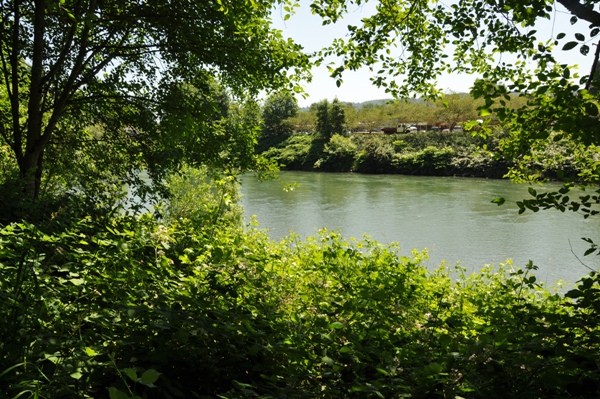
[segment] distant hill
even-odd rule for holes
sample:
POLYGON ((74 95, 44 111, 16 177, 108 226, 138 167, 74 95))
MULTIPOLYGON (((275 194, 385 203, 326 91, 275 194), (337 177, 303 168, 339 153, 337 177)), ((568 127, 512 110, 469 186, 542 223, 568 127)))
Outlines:
MULTIPOLYGON (((356 109, 360 109, 366 106, 379 106, 387 103, 394 100, 392 99, 394 98, 390 98, 386 99, 378 99, 366 101, 365 102, 355 103, 343 101, 340 101, 344 104, 352 104, 355 108, 356 109)), ((304 107, 300 108, 300 111, 307 111, 310 109, 310 105, 309 107, 304 107)))
POLYGON ((364 108, 366 106, 378 106, 383 105, 390 102, 395 100, 393 98, 389 98, 387 99, 378 99, 366 101, 358 103, 352 103, 356 109, 364 108))
MULTIPOLYGON (((363 108, 367 106, 380 106, 395 100, 392 98, 388 98, 386 99, 377 99, 354 103, 341 100, 340 101, 345 104, 351 104, 356 108, 354 109, 359 109, 363 108)), ((407 100, 412 103, 425 101, 421 98, 411 98, 407 100)), ((311 107, 303 107, 299 110, 304 111, 308 111, 311 107)), ((468 95, 468 93, 456 93, 459 94, 468 95)))

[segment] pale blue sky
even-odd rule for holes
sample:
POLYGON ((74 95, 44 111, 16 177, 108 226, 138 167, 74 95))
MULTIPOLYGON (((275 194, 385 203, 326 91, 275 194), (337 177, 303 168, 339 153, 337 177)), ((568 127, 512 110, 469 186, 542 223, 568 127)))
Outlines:
MULTIPOLYGON (((297 42, 303 45, 307 51, 314 51, 329 44, 334 37, 343 37, 349 24, 358 25, 361 19, 374 11, 375 2, 371 1, 365 5, 351 9, 345 19, 335 25, 322 26, 320 18, 312 15, 307 0, 304 0, 296 15, 286 21, 283 20, 283 14, 280 9, 273 13, 273 22, 276 28, 281 29, 285 37, 291 37, 297 42)), ((299 98, 300 107, 304 107, 324 99, 331 100, 336 97, 341 101, 358 102, 391 97, 385 91, 372 85, 369 79, 373 74, 367 68, 354 72, 346 72, 343 78, 344 82, 338 89, 334 80, 329 77, 326 66, 322 66, 313 68, 313 82, 304 86, 309 98, 299 98)), ((587 32, 587 24, 579 23, 574 27, 568 22, 571 16, 559 4, 553 21, 544 21, 537 28, 540 33, 537 38, 544 40, 561 32, 568 34, 566 40, 571 40, 575 32, 587 32)), ((438 81, 439 87, 445 91, 462 92, 468 91, 474 80, 474 76, 465 75, 463 76, 444 76, 438 81)), ((579 64, 583 73, 588 73, 592 62, 595 47, 591 46, 590 54, 586 57, 581 56, 577 49, 562 53, 560 61, 571 64, 579 64)), ((441 3, 451 4, 453 0, 448 0, 441 3)))

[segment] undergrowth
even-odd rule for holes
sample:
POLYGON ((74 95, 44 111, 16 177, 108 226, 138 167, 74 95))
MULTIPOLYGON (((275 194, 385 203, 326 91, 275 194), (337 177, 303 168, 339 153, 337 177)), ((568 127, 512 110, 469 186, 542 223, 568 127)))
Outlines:
POLYGON ((600 392, 599 343, 600 278, 595 272, 582 279, 576 288, 561 296, 536 283, 534 263, 518 268, 509 263, 468 275, 459 266, 429 270, 422 264, 427 251, 401 257, 398 245, 385 246, 370 239, 346 240, 337 232, 325 230, 304 241, 292 235, 277 243, 252 225, 241 226, 234 179, 201 170, 170 178, 171 196, 166 208, 155 208, 163 217, 110 212, 101 217, 72 209, 67 218, 61 213, 43 223, 24 222, 7 224, 0 231, 0 394, 2 398, 227 398, 468 398, 597 397, 600 392))

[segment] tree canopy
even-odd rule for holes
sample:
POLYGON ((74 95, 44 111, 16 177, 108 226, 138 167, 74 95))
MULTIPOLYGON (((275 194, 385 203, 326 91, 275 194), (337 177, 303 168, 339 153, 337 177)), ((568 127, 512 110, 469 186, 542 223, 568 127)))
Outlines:
POLYGON ((330 104, 328 100, 323 100, 316 105, 316 132, 328 139, 334 134, 343 134, 346 125, 345 112, 344 108, 336 97, 330 104))
POLYGON ((121 1, 69 0, 57 2, 42 0, 27 2, 13 0, 0 3, 0 76, 2 80, 0 134, 3 143, 9 146, 26 196, 36 199, 42 185, 53 174, 46 166, 72 162, 75 158, 91 155, 93 147, 99 147, 96 158, 112 157, 101 172, 117 171, 121 178, 127 177, 121 165, 150 167, 152 172, 160 171, 163 162, 152 162, 178 152, 179 160, 186 156, 194 161, 223 167, 246 166, 251 164, 252 151, 239 152, 245 137, 252 142, 253 130, 237 131, 238 137, 217 121, 224 115, 218 101, 206 100, 214 94, 215 85, 220 85, 224 93, 242 100, 262 90, 293 86, 293 75, 301 75, 306 71, 307 59, 300 47, 271 27, 270 14, 274 0, 223 2, 121 1), (117 153, 123 158, 115 160, 117 153))
POLYGON ((277 92, 267 98, 262 108, 263 128, 263 137, 276 136, 289 136, 292 132, 294 127, 290 119, 297 115, 299 109, 296 98, 289 92, 277 92))

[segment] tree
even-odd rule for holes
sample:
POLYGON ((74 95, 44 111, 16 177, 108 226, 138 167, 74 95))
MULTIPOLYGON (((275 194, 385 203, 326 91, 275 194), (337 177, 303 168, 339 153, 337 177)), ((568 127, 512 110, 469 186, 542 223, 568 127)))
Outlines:
POLYGON ((343 134, 346 126, 345 111, 343 106, 337 98, 332 101, 331 105, 326 99, 317 104, 316 109, 316 116, 317 120, 316 127, 317 132, 326 138, 330 138, 334 134, 343 134))
POLYGON ((297 132, 304 132, 306 133, 314 131, 316 123, 316 116, 313 111, 307 110, 309 111, 299 111, 297 115, 290 120, 294 127, 297 132))
POLYGON ((266 100, 262 110, 263 126, 263 137, 282 136, 288 136, 293 132, 294 127, 290 119, 294 117, 298 114, 299 109, 297 101, 291 93, 287 92, 278 92, 268 97, 266 100))
POLYGON ((360 124, 362 129, 367 131, 370 133, 377 130, 382 126, 383 122, 383 105, 367 104, 358 111, 359 124, 360 124))
MULTIPOLYGON (((214 102, 204 102, 204 110, 193 103, 198 96, 206 97, 217 80, 237 97, 257 94, 260 90, 292 85, 288 72, 292 67, 301 75, 309 65, 299 46, 282 38, 281 33, 270 28, 269 16, 275 0, 226 2, 218 1, 185 3, 162 0, 152 1, 59 1, 36 0, 27 2, 13 0, 0 3, 0 77, 5 90, 0 104, 9 104, 1 110, 0 137, 12 150, 25 196, 35 199, 39 196, 42 181, 48 177, 47 162, 52 157, 63 161, 74 154, 88 155, 94 145, 110 139, 123 157, 116 167, 131 163, 130 168, 143 164, 139 157, 158 154, 150 145, 158 145, 162 154, 188 150, 181 146, 171 147, 180 135, 195 142, 194 151, 208 144, 210 154, 195 152, 191 158, 206 165, 218 159, 217 166, 235 166, 240 159, 216 156, 229 148, 216 142, 231 144, 231 136, 226 130, 213 128, 215 124, 189 119, 193 113, 212 114, 214 102), (89 132, 93 126, 97 135, 89 132)), ((162 169, 159 162, 154 172, 162 169)))
POLYGON ((331 133, 331 128, 329 114, 329 104, 328 100, 323 100, 315 105, 316 111, 316 132, 324 137, 330 137, 331 133))
POLYGON ((334 134, 344 134, 346 129, 346 115, 345 108, 336 97, 332 102, 330 108, 329 115, 331 131, 330 136, 334 134))
POLYGON ((438 121, 446 123, 451 131, 459 122, 466 122, 470 120, 476 119, 477 113, 474 99, 469 94, 464 94, 452 93, 444 97, 444 102, 438 106, 435 112, 438 121))

